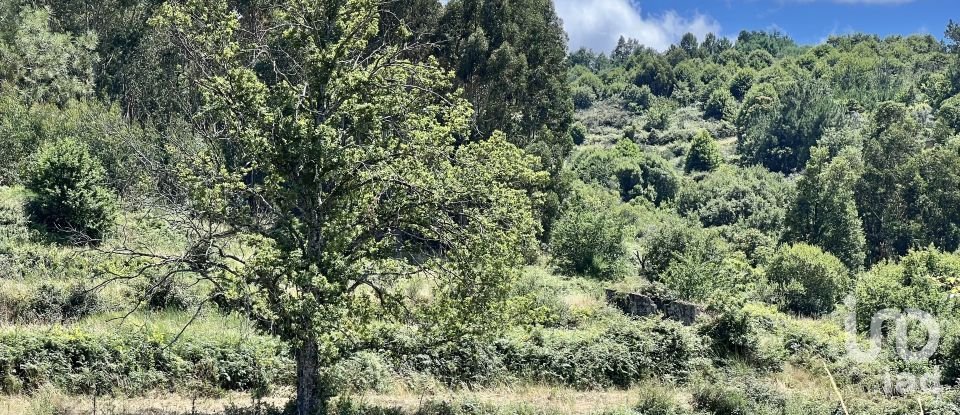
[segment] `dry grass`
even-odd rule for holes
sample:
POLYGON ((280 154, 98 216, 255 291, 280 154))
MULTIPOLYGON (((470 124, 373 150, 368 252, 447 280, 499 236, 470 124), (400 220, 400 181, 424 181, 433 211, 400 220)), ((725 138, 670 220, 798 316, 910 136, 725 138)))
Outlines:
POLYGON ((397 391, 387 394, 368 394, 351 397, 355 402, 382 407, 399 408, 408 413, 413 413, 427 402, 472 403, 504 408, 527 408, 539 413, 545 413, 569 415, 585 415, 635 407, 639 393, 637 389, 594 391, 582 391, 565 388, 536 385, 515 385, 474 391, 464 390, 446 390, 423 395, 412 391, 397 391))
MULTIPOLYGON (((220 414, 230 407, 251 407, 253 402, 248 394, 240 393, 229 393, 216 398, 199 398, 195 400, 188 396, 173 394, 151 394, 139 397, 116 397, 112 398, 102 397, 96 400, 97 415, 146 414, 161 415, 220 414)), ((70 396, 48 389, 43 389, 32 396, 17 395, 0 397, 0 415, 94 414, 94 400, 90 397, 70 396)), ((261 402, 281 408, 292 394, 290 390, 283 390, 261 402)))
MULTIPOLYGON (((424 394, 409 390, 399 390, 386 394, 371 393, 349 397, 356 403, 387 408, 398 408, 407 413, 413 413, 427 402, 470 403, 503 408, 528 408, 531 412, 564 415, 584 415, 631 408, 636 404, 639 390, 580 391, 566 388, 530 385, 493 388, 473 391, 459 390, 445 390, 424 394)), ((253 403, 249 395, 241 393, 230 393, 217 398, 201 398, 194 401, 189 396, 172 394, 151 394, 144 397, 131 397, 99 398, 97 402, 97 414, 108 415, 133 414, 172 415, 201 414, 219 414, 229 407, 250 407, 253 403)), ((43 389, 32 396, 21 395, 0 397, 0 415, 93 414, 93 400, 89 397, 69 396, 50 389, 43 389)), ((262 402, 280 408, 294 394, 287 388, 276 392, 262 402)))

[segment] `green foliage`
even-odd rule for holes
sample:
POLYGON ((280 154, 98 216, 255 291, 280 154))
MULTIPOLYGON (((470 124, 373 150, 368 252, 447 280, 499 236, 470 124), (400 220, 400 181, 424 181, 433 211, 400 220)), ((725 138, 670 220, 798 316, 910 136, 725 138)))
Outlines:
POLYGON ((621 94, 622 97, 627 109, 636 112, 650 108, 653 102, 655 102, 655 97, 648 85, 637 86, 633 84, 628 84, 621 94))
POLYGON ((757 50, 761 50, 772 56, 781 57, 797 52, 799 48, 793 40, 783 33, 776 31, 769 32, 759 31, 748 31, 744 30, 739 33, 735 45, 736 49, 744 53, 749 53, 757 50))
POLYGON ((97 43, 97 37, 92 33, 76 36, 51 30, 51 13, 45 8, 26 8, 21 10, 11 34, 7 39, 0 39, 0 78, 6 81, 16 89, 19 95, 27 102, 49 102, 63 104, 69 100, 92 95, 92 67, 96 61, 96 55, 92 52, 97 43))
POLYGON ((590 108, 593 104, 597 97, 595 93, 591 89, 584 87, 580 86, 573 89, 571 93, 572 98, 575 108, 581 110, 590 108))
POLYGON ((798 244, 782 246, 773 257, 765 270, 769 281, 777 286, 777 294, 786 310, 805 315, 820 315, 830 313, 849 291, 851 287, 850 271, 835 257, 814 246, 798 243, 798 244))
POLYGON ((699 410, 705 411, 715 414, 746 415, 755 413, 747 397, 742 391, 726 387, 720 388, 715 385, 703 385, 695 391, 693 398, 694 407, 699 410))
POLYGON ((698 180, 685 184, 678 195, 676 203, 678 212, 685 216, 696 217, 705 227, 736 225, 737 224, 775 234, 781 230, 788 203, 793 199, 793 188, 782 176, 758 166, 743 168, 728 165, 722 167, 698 180))
POLYGON ((494 318, 539 229, 529 191, 546 185, 547 175, 536 168, 537 161, 498 133, 486 140, 458 144, 458 139, 471 136, 471 121, 480 120, 480 130, 503 128, 525 148, 533 138, 570 140, 566 114, 565 72, 562 32, 548 2, 509 3, 526 12, 514 15, 535 47, 500 40, 516 35, 503 20, 468 14, 478 2, 457 0, 447 6, 443 22, 451 39, 491 37, 489 52, 475 51, 484 59, 458 69, 461 81, 474 82, 473 73, 506 71, 468 86, 479 112, 475 116, 467 100, 452 92, 450 76, 432 60, 412 61, 396 45, 377 45, 379 5, 367 2, 293 4, 283 3, 286 12, 264 15, 264 36, 245 37, 238 15, 225 4, 166 4, 153 23, 184 41, 195 64, 217 69, 197 81, 204 93, 205 120, 225 128, 203 146, 176 149, 184 159, 174 177, 187 189, 186 216, 220 224, 221 229, 183 228, 188 249, 173 258, 189 258, 219 285, 214 299, 223 308, 243 311, 262 329, 289 343, 298 366, 298 412, 313 413, 329 398, 318 381, 319 370, 349 355, 377 322, 410 315, 397 287, 419 275, 429 280, 431 301, 414 310, 421 336, 426 339, 484 338, 504 326, 494 318), (557 73, 555 82, 527 86, 505 74, 526 70, 525 60, 534 58, 554 61, 530 68, 529 76, 557 73), (278 66, 255 64, 262 52, 299 58, 273 61, 278 66), (252 250, 241 263, 228 254, 238 242, 252 250), (312 30, 317 24, 339 28, 334 34, 312 30), (512 119, 518 109, 525 117, 512 119))
POLYGON ((571 138, 575 145, 581 145, 585 142, 587 134, 587 129, 582 123, 578 122, 571 126, 570 132, 571 138))
POLYGON ((706 301, 716 297, 734 295, 749 295, 761 287, 755 286, 759 281, 744 255, 733 251, 716 229, 703 229, 698 223, 678 218, 667 218, 659 223, 651 223, 644 227, 640 235, 638 256, 641 274, 651 280, 661 282, 684 300, 706 301))
POLYGON ((74 236, 94 242, 100 240, 105 232, 112 226, 113 216, 116 208, 114 198, 103 185, 104 171, 98 161, 91 155, 83 144, 73 139, 68 138, 42 146, 35 161, 28 169, 26 175, 26 186, 33 194, 28 204, 28 210, 33 220, 46 226, 50 231, 74 236))
POLYGON ((754 271, 744 256, 729 252, 723 252, 719 255, 709 248, 699 247, 692 247, 684 252, 676 254, 674 259, 657 280, 661 282, 679 297, 685 300, 703 302, 732 295, 749 295, 758 288, 754 285, 757 281, 754 271))
POLYGON ((736 102, 734 97, 727 89, 715 89, 709 96, 704 106, 704 112, 706 117, 718 120, 728 120, 732 121, 736 113, 736 102))
POLYGON ((660 99, 662 100, 655 100, 645 115, 645 119, 646 123, 644 128, 648 131, 659 131, 661 132, 669 129, 673 121, 672 117, 673 113, 676 109, 674 105, 668 101, 660 99))
POLYGON ((914 161, 918 166, 916 172, 910 181, 909 187, 916 198, 913 209, 917 214, 915 235, 918 240, 915 245, 931 244, 941 250, 951 252, 960 248, 960 153, 957 141, 946 145, 939 145, 923 150, 916 157, 914 161))
POLYGON ((672 94, 675 82, 675 78, 673 70, 670 64, 661 55, 645 51, 631 56, 627 64, 627 67, 634 84, 638 86, 648 86, 651 92, 655 95, 661 97, 668 97, 672 94))
MULTIPOLYGON (((503 131, 511 142, 523 149, 544 144, 550 151, 545 154, 538 153, 547 171, 558 172, 563 159, 570 150, 566 134, 572 119, 571 93, 567 84, 567 49, 565 33, 550 1, 540 0, 505 1, 501 0, 453 0, 447 4, 440 19, 438 31, 442 40, 441 61, 456 70, 457 85, 463 86, 467 97, 477 112, 477 126, 475 138, 486 138, 496 131, 503 131)), ((579 90, 574 93, 580 105, 585 105, 584 99, 596 95, 596 91, 579 90)))
POLYGON ((947 99, 941 103, 938 111, 937 112, 937 122, 951 134, 955 134, 960 132, 960 94, 947 99))
POLYGON ((551 383, 565 384, 580 388, 625 387, 650 379, 682 381, 688 379, 702 361, 705 349, 701 339, 690 329, 672 321, 655 319, 646 319, 637 321, 623 321, 596 332, 559 330, 539 330, 519 338, 508 338, 498 343, 505 365, 513 372, 525 378, 551 383))
POLYGON ((953 309, 953 301, 948 298, 948 281, 960 273, 960 259, 954 254, 942 253, 931 248, 925 250, 911 251, 898 263, 886 262, 879 264, 858 279, 855 290, 857 318, 858 327, 862 330, 868 329, 871 318, 879 311, 888 308, 899 309, 914 308, 936 315, 941 315, 953 309))
POLYGON ((873 119, 865 138, 863 152, 864 171, 856 187, 856 199, 869 250, 867 260, 874 262, 904 254, 914 245, 913 236, 914 232, 911 211, 916 196, 907 184, 918 174, 917 164, 911 161, 920 153, 919 126, 909 114, 905 105, 898 103, 886 102, 880 104, 873 114, 873 119))
POLYGON ((674 395, 674 391, 665 387, 652 385, 644 385, 640 392, 640 396, 639 401, 634 408, 639 413, 645 415, 684 415, 689 412, 678 402, 678 399, 674 395))
POLYGON ((791 205, 787 215, 784 238, 789 241, 801 241, 818 246, 837 257, 853 271, 862 268, 866 256, 865 249, 865 239, 855 200, 854 187, 859 178, 862 167, 859 155, 848 147, 831 160, 827 148, 814 147, 806 169, 797 184, 797 196, 791 205))
POLYGON ((258 338, 248 338, 239 344, 228 341, 218 340, 216 335, 206 339, 191 337, 169 346, 173 333, 122 330, 111 333, 56 328, 49 330, 19 330, 0 333, 0 348, 4 351, 0 357, 0 390, 7 393, 36 390, 43 385, 51 384, 71 393, 108 394, 118 392, 139 395, 150 389, 174 386, 196 388, 201 383, 218 389, 235 390, 269 389, 274 383, 290 378, 289 364, 276 342, 258 338))
POLYGON ((612 279, 621 275, 625 270, 625 249, 624 240, 626 236, 624 220, 616 209, 618 198, 600 191, 593 190, 586 186, 579 186, 565 202, 560 217, 554 225, 550 237, 550 251, 555 265, 563 274, 586 276, 601 279, 612 279))
POLYGON ((695 135, 685 161, 684 168, 686 172, 707 172, 715 170, 722 164, 723 159, 718 146, 714 138, 705 130, 702 130, 695 135))
POLYGON ((6 150, 0 153, 0 184, 13 184, 22 183, 21 174, 30 158, 39 148, 41 144, 55 141, 64 137, 71 137, 87 146, 102 163, 106 174, 106 184, 122 194, 149 191, 152 183, 158 180, 137 164, 142 161, 159 162, 165 155, 159 148, 158 137, 153 129, 129 124, 121 115, 118 107, 112 107, 95 100, 70 101, 61 105, 47 102, 27 104, 9 90, 0 91, 0 113, 5 114, 0 119, 0 145, 6 150))
POLYGON ((586 148, 579 151, 572 156, 571 169, 583 182, 603 185, 620 193, 622 200, 629 201, 638 198, 643 198, 656 204, 660 204, 673 199, 679 188, 680 180, 674 169, 661 156, 641 150, 639 146, 626 139, 620 139, 612 149, 586 148))
POLYGON ((752 87, 757 77, 757 72, 749 68, 745 68, 737 71, 730 84, 729 92, 737 100, 741 101, 745 98, 747 93, 752 87))
POLYGON ((772 170, 785 173, 801 171, 810 155, 809 150, 826 131, 836 123, 840 110, 832 100, 828 87, 821 80, 802 78, 791 82, 783 92, 777 94, 775 98, 770 96, 769 86, 755 85, 747 97, 738 121, 741 131, 737 149, 747 162, 761 164, 772 170))

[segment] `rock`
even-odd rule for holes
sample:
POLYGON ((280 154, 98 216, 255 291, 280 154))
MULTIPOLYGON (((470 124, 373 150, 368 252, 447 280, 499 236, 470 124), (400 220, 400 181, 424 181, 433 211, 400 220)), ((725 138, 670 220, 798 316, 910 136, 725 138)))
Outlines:
POLYGON ((689 325, 693 324, 696 318, 698 309, 695 304, 683 301, 676 300, 668 303, 664 309, 666 317, 680 322, 685 325, 689 325))
POLYGON ((652 297, 648 295, 636 293, 625 293, 610 289, 606 289, 606 299, 608 303, 616 307, 626 314, 632 316, 641 317, 656 314, 661 314, 666 318, 680 322, 685 325, 693 325, 698 313, 698 306, 692 303, 666 298, 652 297))

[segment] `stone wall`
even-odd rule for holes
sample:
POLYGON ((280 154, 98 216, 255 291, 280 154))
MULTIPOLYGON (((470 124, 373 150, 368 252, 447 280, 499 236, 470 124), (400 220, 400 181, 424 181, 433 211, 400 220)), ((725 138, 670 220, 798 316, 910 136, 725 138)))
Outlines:
POLYGON ((608 303, 616 307, 629 316, 647 316, 655 314, 662 314, 664 318, 672 319, 686 325, 692 325, 700 312, 697 305, 689 302, 658 297, 645 294, 620 292, 610 289, 606 289, 606 299, 608 303))

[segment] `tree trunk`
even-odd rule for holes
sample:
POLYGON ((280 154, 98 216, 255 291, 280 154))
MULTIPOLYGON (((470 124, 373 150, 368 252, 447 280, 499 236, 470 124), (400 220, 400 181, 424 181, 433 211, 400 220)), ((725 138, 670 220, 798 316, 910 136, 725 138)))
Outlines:
POLYGON ((318 348, 316 339, 310 339, 304 341, 295 353, 297 369, 297 399, 296 403, 297 415, 318 415, 325 404, 319 392, 321 388, 318 384, 318 348))

